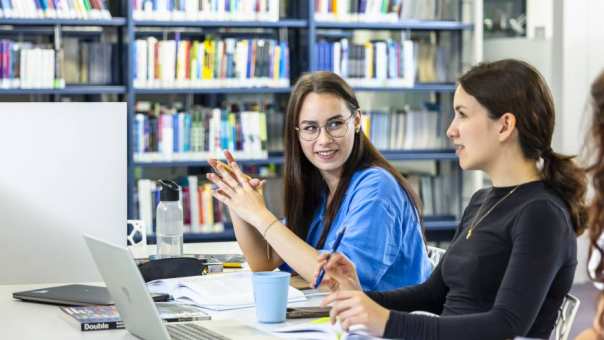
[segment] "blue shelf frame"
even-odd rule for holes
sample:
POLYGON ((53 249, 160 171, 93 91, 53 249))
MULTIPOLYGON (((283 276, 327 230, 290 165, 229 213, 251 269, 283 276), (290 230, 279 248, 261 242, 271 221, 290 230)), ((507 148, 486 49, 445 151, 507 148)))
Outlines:
POLYGON ((454 216, 440 217, 426 216, 424 220, 424 226, 427 232, 436 231, 450 231, 454 230, 459 226, 459 222, 454 216))
MULTIPOLYGON (((235 237, 234 231, 231 226, 225 226, 225 230, 223 232, 203 233, 183 233, 183 242, 186 243, 211 242, 215 242, 234 241, 235 237)), ((147 244, 156 244, 156 235, 152 234, 147 236, 147 244)))
MULTIPOLYGON (((211 233, 184 233, 183 240, 185 243, 206 242, 210 242, 235 241, 235 233, 232 224, 228 223, 224 226, 224 231, 211 233)), ((425 229, 427 233, 445 231, 454 231, 459 223, 454 216, 426 216, 424 222, 425 229)), ((154 234, 147 235, 147 244, 156 244, 156 238, 154 234)))
POLYGON ((136 88, 132 90, 135 94, 209 94, 254 94, 277 93, 287 93, 291 92, 291 87, 251 87, 253 88, 245 87, 238 88, 226 87, 220 88, 144 88, 136 88))
POLYGON ((105 85, 96 86, 92 85, 67 86, 61 89, 0 89, 0 95, 4 94, 11 95, 34 95, 38 94, 45 95, 66 95, 89 94, 125 94, 127 91, 126 86, 119 85, 115 86, 105 85))
POLYGON ((352 89, 357 92, 407 92, 411 91, 416 92, 454 92, 456 88, 456 83, 418 83, 411 87, 399 87, 401 86, 393 87, 366 87, 356 86, 352 89))
POLYGON ((137 27, 215 27, 243 28, 305 28, 308 24, 308 20, 298 19, 285 19, 273 22, 269 21, 211 21, 181 20, 177 21, 167 20, 134 20, 134 26, 137 27))
POLYGON ((0 18, 0 25, 30 26, 53 26, 57 25, 70 26, 99 26, 108 27, 112 26, 119 27, 126 25, 126 18, 120 17, 116 17, 109 19, 63 19, 59 18, 55 19, 49 18, 0 18))
MULTIPOLYGON (((440 149, 438 150, 385 150, 380 152, 388 159, 391 160, 440 160, 445 161, 447 160, 454 161, 458 159, 454 149, 440 149)), ((158 161, 156 162, 134 162, 133 165, 137 167, 148 168, 183 167, 204 167, 208 166, 208 161, 158 161)), ((248 160, 242 160, 238 161, 239 164, 244 165, 283 164, 284 160, 282 152, 271 152, 268 158, 264 159, 248 160)))
POLYGON ((343 22, 321 21, 316 22, 316 28, 323 29, 358 29, 381 30, 409 30, 446 31, 473 30, 473 24, 454 21, 443 21, 421 20, 406 20, 401 22, 383 23, 357 22, 343 22))

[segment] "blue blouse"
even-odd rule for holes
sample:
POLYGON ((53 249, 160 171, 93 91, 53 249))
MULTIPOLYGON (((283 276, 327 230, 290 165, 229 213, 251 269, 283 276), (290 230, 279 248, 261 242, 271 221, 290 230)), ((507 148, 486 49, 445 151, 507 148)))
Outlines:
MULTIPOLYGON (((422 283, 429 275, 432 269, 426 253, 420 226, 415 209, 410 199, 392 175, 383 168, 374 167, 356 171, 353 175, 339 209, 333 221, 324 246, 321 250, 330 251, 335 240, 337 232, 346 224, 347 228, 340 245, 338 251, 346 255, 355 265, 363 290, 382 291, 422 283)), ((324 196, 311 222, 306 241, 316 248, 320 238, 326 206, 326 200, 324 196)), ((291 270, 286 266, 282 266, 282 270, 291 270)))

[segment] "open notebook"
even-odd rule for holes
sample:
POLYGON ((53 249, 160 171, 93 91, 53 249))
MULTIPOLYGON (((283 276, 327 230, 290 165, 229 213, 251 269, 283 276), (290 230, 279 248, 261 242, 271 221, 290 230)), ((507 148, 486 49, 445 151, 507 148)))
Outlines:
POLYGON ((367 334, 363 326, 353 326, 349 332, 343 331, 339 323, 331 325, 329 321, 329 317, 326 317, 313 320, 307 322, 294 325, 289 325, 273 330, 274 333, 283 338, 307 339, 320 340, 369 340, 380 339, 367 334))
MULTIPOLYGON (((252 272, 233 272, 231 273, 226 273, 158 280, 151 281, 147 283, 148 290, 152 293, 166 293, 171 295, 176 301, 188 304, 193 304, 205 308, 216 310, 225 310, 251 307, 255 306, 252 283, 252 272)), ((295 302, 307 300, 301 291, 290 286, 288 293, 288 302, 295 302)))

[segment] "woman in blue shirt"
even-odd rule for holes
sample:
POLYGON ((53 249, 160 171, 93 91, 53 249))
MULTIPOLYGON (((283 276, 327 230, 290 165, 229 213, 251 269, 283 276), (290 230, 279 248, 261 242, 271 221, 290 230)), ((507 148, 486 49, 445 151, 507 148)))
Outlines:
POLYGON ((346 225, 347 229, 338 250, 346 255, 355 264, 363 288, 367 290, 383 290, 423 282, 431 271, 422 236, 417 198, 408 182, 379 153, 361 130, 361 116, 358 102, 351 88, 342 78, 331 72, 317 72, 302 76, 296 84, 289 100, 285 125, 285 148, 284 181, 286 226, 267 209, 258 182, 243 174, 230 154, 225 152, 229 165, 214 160, 210 162, 216 172, 206 175, 218 187, 213 196, 228 206, 233 222, 237 240, 253 271, 268 271, 280 267, 284 270, 292 269, 308 281, 312 279, 319 251, 331 249, 337 232, 346 225))

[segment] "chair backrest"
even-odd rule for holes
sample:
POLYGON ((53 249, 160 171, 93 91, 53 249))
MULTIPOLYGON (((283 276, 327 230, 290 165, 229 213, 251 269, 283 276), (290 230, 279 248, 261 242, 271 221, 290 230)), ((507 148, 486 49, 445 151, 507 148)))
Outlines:
POLYGON ((428 258, 431 263, 433 268, 435 268, 439 263, 447 250, 440 248, 428 245, 427 248, 427 254, 428 258))
POLYGON ((554 329, 555 335, 554 340, 567 340, 579 307, 580 303, 579 299, 574 296, 568 293, 563 300, 562 304, 559 310, 554 329))

